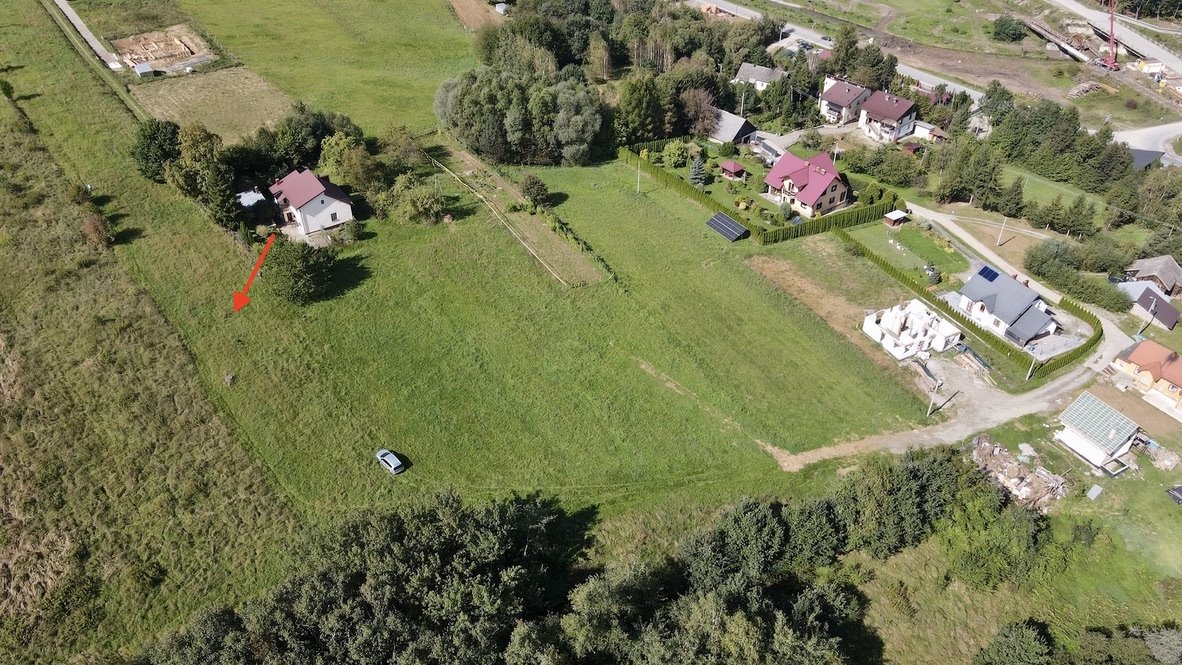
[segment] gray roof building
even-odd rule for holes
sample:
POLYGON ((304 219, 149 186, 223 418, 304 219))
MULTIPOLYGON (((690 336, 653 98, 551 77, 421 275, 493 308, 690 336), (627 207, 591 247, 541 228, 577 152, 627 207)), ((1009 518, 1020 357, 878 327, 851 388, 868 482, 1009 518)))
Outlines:
POLYGON ((768 84, 784 78, 788 75, 786 72, 777 68, 767 67, 745 62, 741 65, 732 82, 743 82, 768 84))
POLYGON ((1140 429, 1137 424, 1089 392, 1084 392, 1060 415, 1059 420, 1065 429, 1055 434, 1057 439, 1086 461, 1114 475, 1128 467, 1117 458, 1129 451, 1140 429))
POLYGON ((1165 295, 1172 296, 1182 289, 1182 269, 1171 254, 1136 260, 1125 270, 1139 281, 1152 281, 1158 284, 1165 295))
POLYGON ((1132 164, 1134 171, 1140 171, 1144 170, 1159 160, 1164 155, 1164 151, 1150 150, 1135 148, 1129 148, 1129 151, 1132 156, 1132 164))
POLYGON ((718 143, 730 143, 735 144, 745 142, 756 130, 755 126, 744 118, 735 114, 716 108, 717 124, 709 139, 718 143))
POLYGON ((971 301, 983 304, 987 311, 1006 325, 1005 336, 1022 346, 1048 328, 1055 321, 1050 314, 1037 305, 1040 299, 1037 293, 1010 276, 1004 274, 989 266, 984 266, 961 288, 960 293, 971 301))

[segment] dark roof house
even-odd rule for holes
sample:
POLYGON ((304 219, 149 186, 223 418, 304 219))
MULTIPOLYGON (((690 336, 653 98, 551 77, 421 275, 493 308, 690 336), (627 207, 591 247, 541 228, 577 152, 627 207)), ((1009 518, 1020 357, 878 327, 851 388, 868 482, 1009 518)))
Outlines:
POLYGON ((848 82, 839 80, 822 93, 820 97, 821 100, 838 106, 845 107, 849 106, 860 97, 867 92, 867 88, 848 82))
POLYGON ((989 266, 983 266, 960 290, 960 294, 974 303, 982 303, 987 312, 1005 324, 1005 336, 1023 347, 1055 322, 1051 314, 1039 307, 1040 298, 1037 293, 1027 286, 989 266))
POLYGON ((905 117, 915 112, 915 104, 907 99, 898 97, 882 91, 875 90, 861 108, 870 119, 878 121, 889 121, 896 124, 905 117))
POLYGON ((736 144, 744 142, 756 131, 756 127, 743 117, 720 109, 715 109, 717 121, 716 127, 709 137, 711 141, 722 144, 729 143, 736 144))
POLYGON ((1132 164, 1134 171, 1141 171, 1148 168, 1159 160, 1164 155, 1164 151, 1151 150, 1135 148, 1128 148, 1129 151, 1132 156, 1132 164))
POLYGON ((767 67, 745 62, 743 62, 733 80, 735 82, 748 82, 754 84, 761 84, 766 85, 786 77, 788 73, 777 68, 767 67))
POLYGON ((1176 325, 1180 317, 1179 310, 1169 302, 1151 289, 1145 289, 1134 303, 1135 307, 1139 308, 1167 329, 1172 330, 1176 325))

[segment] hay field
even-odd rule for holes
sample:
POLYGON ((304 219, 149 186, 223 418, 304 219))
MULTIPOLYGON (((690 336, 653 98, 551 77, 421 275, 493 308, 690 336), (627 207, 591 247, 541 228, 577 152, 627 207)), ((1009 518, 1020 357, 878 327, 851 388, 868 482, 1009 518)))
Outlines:
POLYGON ((277 120, 292 106, 293 102, 284 92, 246 67, 241 66, 206 73, 168 78, 130 87, 132 95, 154 116, 184 125, 200 122, 227 142, 233 142, 254 131, 277 120))

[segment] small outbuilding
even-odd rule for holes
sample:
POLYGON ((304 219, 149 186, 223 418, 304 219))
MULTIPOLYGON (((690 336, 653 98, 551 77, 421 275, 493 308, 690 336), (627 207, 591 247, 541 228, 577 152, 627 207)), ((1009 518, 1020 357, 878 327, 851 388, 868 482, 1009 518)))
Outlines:
POLYGON ((133 66, 133 71, 138 78, 152 78, 161 73, 154 69, 150 63, 144 62, 142 63, 138 63, 133 66))
POLYGON ((1132 313, 1142 320, 1150 322, 1171 331, 1177 324, 1182 315, 1165 294, 1160 290, 1155 282, 1149 281, 1132 281, 1118 284, 1117 288, 1128 296, 1133 302, 1132 313))
POLYGON ((498 14, 503 15, 507 15, 509 11, 509 6, 506 2, 495 3, 495 10, 498 14))
POLYGON ((907 212, 900 210, 893 210, 885 213, 883 220, 885 225, 890 228, 897 228, 909 220, 907 212))
POLYGON ((1114 476, 1130 468, 1123 458, 1140 439, 1140 429, 1137 424, 1089 392, 1084 392, 1060 415, 1059 422, 1064 426, 1053 437, 1079 457, 1096 468, 1114 476))
POLYGON ((725 160, 718 165, 721 173, 724 178, 732 180, 744 180, 746 176, 745 167, 734 160, 725 160))
POLYGON ((746 142, 756 131, 756 127, 746 119, 738 115, 716 108, 715 113, 717 121, 714 131, 709 136, 710 141, 720 144, 740 144, 746 142))

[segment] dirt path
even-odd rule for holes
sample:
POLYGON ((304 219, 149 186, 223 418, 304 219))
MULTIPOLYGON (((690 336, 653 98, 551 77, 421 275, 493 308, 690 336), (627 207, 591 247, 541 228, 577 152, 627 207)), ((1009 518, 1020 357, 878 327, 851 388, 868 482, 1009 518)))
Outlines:
POLYGON ((486 25, 496 25, 504 22, 507 18, 495 12, 494 7, 483 0, 450 0, 450 4, 457 18, 467 30, 473 32, 486 25))
POLYGON ((557 280, 565 286, 577 286, 603 281, 607 277, 592 260, 573 244, 557 234, 539 216, 521 212, 510 213, 505 211, 508 204, 525 202, 516 185, 490 168, 476 156, 455 146, 447 146, 458 172, 453 175, 477 195, 527 251, 557 280))

